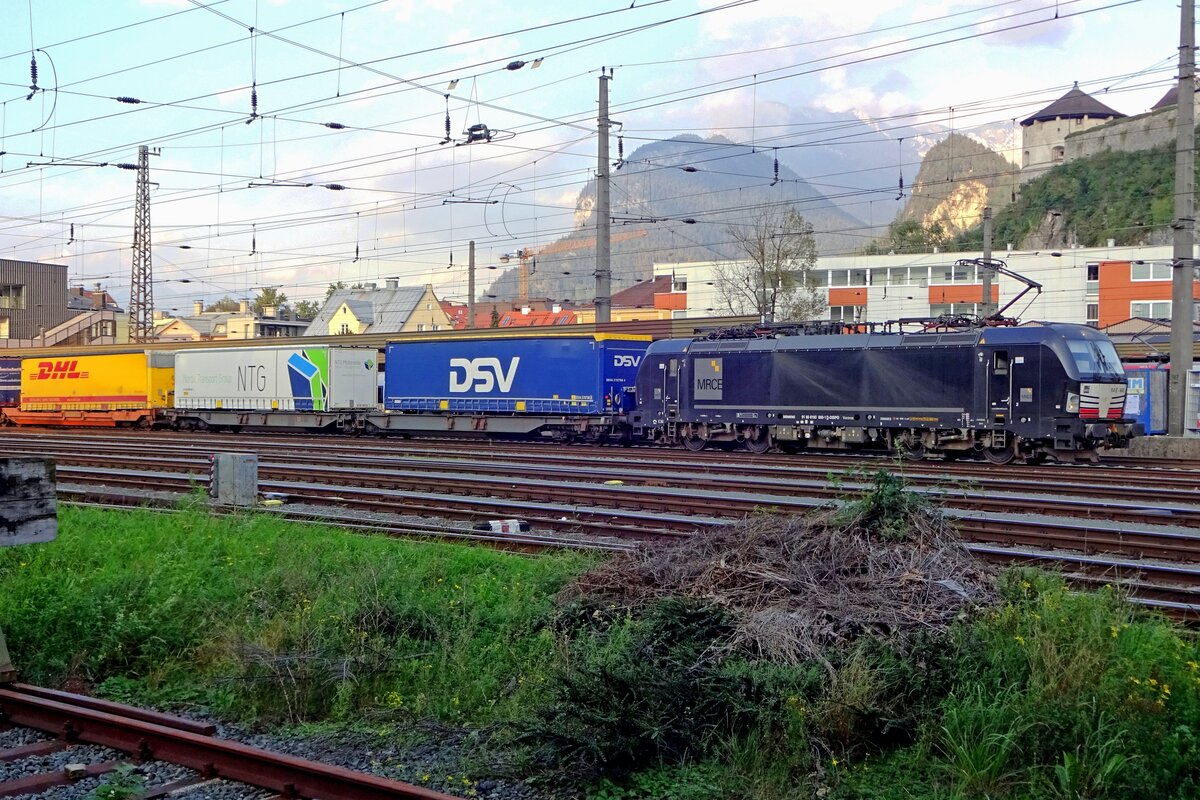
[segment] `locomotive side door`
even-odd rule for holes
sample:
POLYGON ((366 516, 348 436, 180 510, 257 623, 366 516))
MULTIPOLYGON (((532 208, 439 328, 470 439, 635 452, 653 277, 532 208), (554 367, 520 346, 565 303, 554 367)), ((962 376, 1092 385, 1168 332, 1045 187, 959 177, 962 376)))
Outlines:
POLYGON ((998 349, 991 352, 987 366, 988 374, 987 381, 988 393, 988 422, 991 427, 1001 427, 1009 425, 1012 418, 1012 382, 1013 362, 1007 349, 998 349))
POLYGON ((667 359, 663 373, 663 418, 670 423, 678 419, 681 400, 680 391, 680 376, 683 370, 684 361, 683 354, 674 355, 667 359))

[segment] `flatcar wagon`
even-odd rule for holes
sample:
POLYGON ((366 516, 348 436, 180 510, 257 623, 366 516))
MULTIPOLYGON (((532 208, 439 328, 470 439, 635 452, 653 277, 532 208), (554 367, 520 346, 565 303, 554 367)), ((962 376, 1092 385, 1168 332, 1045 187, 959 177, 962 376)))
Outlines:
POLYGON ((1021 458, 1035 462, 1051 455, 1063 461, 1091 455, 1101 445, 1122 443, 1135 429, 1124 416, 1126 381, 1114 347, 1105 335, 1087 326, 1053 323, 1033 323, 1021 326, 910 334, 866 333, 767 336, 763 338, 666 340, 653 343, 643 361, 637 384, 638 406, 632 420, 634 434, 699 450, 711 444, 740 445, 755 453, 771 448, 892 449, 915 459, 930 453, 951 457, 976 452, 999 464, 1021 458))
POLYGON ((371 348, 312 345, 241 347, 178 350, 175 362, 174 409, 164 415, 167 424, 181 428, 243 429, 248 428, 353 429, 358 416, 375 408, 377 397, 378 350, 371 348))
POLYGON ((21 364, 20 399, 19 406, 0 409, 6 423, 25 425, 55 425, 101 427, 132 426, 146 427, 153 424, 161 410, 170 408, 173 403, 173 352, 147 351, 138 353, 23 359, 21 364))
POLYGON ((598 334, 546 334, 535 337, 392 342, 386 347, 383 413, 372 416, 369 426, 382 431, 413 432, 427 431, 556 436, 563 438, 606 438, 623 426, 623 414, 633 407, 632 388, 651 337, 598 334))

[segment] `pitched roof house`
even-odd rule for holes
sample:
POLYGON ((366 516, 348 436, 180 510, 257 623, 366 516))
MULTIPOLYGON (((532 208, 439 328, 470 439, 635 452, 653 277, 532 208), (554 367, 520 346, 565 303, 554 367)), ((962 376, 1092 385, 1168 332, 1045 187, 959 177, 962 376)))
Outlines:
POLYGON ((338 289, 333 292, 308 326, 304 335, 317 336, 374 333, 393 333, 450 330, 453 324, 429 284, 423 287, 400 287, 396 279, 388 279, 385 287, 381 289, 372 283, 360 289, 338 289))

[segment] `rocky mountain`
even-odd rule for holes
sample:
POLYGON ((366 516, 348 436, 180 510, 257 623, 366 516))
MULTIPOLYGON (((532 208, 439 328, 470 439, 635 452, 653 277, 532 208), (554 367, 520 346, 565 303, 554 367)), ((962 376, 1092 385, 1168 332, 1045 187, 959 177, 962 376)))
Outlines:
MULTIPOLYGON (((776 165, 773 151, 739 145, 725 138, 684 135, 668 140, 648 143, 637 148, 614 171, 611 183, 613 292, 652 276, 652 263, 743 258, 726 229, 729 223, 749 220, 765 205, 794 207, 814 226, 820 252, 846 251, 861 245, 861 238, 851 235, 863 222, 833 205, 824 195, 784 164, 776 165)), ((530 296, 590 302, 594 295, 594 236, 596 188, 594 179, 583 187, 576 200, 575 231, 542 249, 530 279, 530 296)), ((498 298, 517 297, 517 269, 511 269, 502 274, 485 293, 498 298)))
POLYGON ((996 212, 1016 199, 1017 169, 1001 155, 973 138, 959 134, 949 134, 925 153, 911 190, 911 195, 899 217, 900 221, 913 220, 927 226, 940 221, 947 234, 956 235, 977 224, 984 207, 991 206, 996 212))

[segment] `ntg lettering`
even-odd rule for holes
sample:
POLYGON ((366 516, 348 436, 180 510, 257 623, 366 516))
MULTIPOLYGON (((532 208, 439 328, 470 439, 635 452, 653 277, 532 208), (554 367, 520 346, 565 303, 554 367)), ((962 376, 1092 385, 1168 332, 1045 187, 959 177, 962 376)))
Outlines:
POLYGON ((498 387, 500 392, 508 393, 511 389, 521 357, 512 357, 506 372, 499 358, 491 357, 482 357, 473 359, 457 358, 450 359, 450 382, 449 387, 451 392, 466 392, 470 391, 489 392, 498 387))

